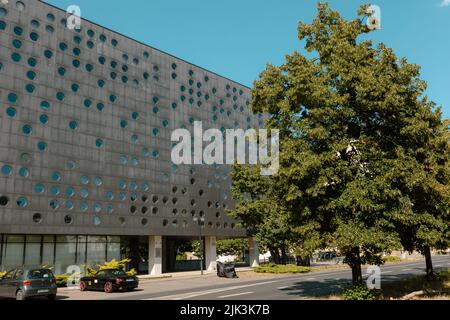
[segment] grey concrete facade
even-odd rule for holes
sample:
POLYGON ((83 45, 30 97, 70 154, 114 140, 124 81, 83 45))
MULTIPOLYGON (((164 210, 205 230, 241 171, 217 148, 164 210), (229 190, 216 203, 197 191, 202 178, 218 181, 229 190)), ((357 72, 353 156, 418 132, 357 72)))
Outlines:
POLYGON ((6 4, 0 3, 0 170, 0 234, 123 235, 194 236, 198 234, 198 225, 192 221, 192 214, 202 214, 205 218, 204 236, 225 237, 244 237, 246 232, 238 227, 238 223, 226 215, 226 209, 234 207, 230 192, 229 166, 181 165, 177 167, 171 163, 171 132, 178 128, 192 129, 193 121, 202 121, 205 129, 256 128, 262 126, 262 119, 249 111, 250 95, 248 88, 211 72, 83 19, 80 31, 70 30, 64 24, 69 15, 64 11, 37 0, 10 1, 6 4))

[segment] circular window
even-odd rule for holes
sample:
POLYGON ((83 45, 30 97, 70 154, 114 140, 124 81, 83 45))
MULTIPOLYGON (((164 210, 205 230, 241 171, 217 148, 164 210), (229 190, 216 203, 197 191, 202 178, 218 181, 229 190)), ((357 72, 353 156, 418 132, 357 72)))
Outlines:
POLYGON ((119 195, 119 200, 121 201, 125 201, 126 199, 126 194, 124 192, 120 192, 119 195))
POLYGON ((36 184, 34 189, 36 193, 41 194, 45 192, 45 188, 44 185, 40 184, 36 184))
MULTIPOLYGON (((62 76, 64 76, 66 72, 65 68, 61 67, 59 67, 58 70, 58 74, 62 76)), ((59 101, 59 98, 58 99, 59 101)))
POLYGON ((29 177, 29 170, 27 168, 23 167, 21 169, 20 167, 19 174, 20 176, 25 178, 29 177))
POLYGON ((148 224, 148 219, 144 218, 141 220, 141 224, 144 226, 147 226, 148 224))
POLYGON ((68 187, 67 186, 66 191, 65 193, 67 197, 73 197, 75 195, 75 191, 72 187, 68 187))
POLYGON ((101 204, 97 203, 95 203, 93 207, 95 212, 98 213, 100 213, 102 209, 102 208, 101 204))
POLYGON ((148 208, 144 206, 143 208, 142 206, 142 211, 141 209, 142 214, 146 214, 148 212, 148 208))
POLYGON ((74 203, 71 201, 66 201, 65 204, 65 208, 68 210, 73 210, 74 206, 74 203))
POLYGON ((81 176, 80 181, 82 184, 87 185, 89 182, 89 178, 86 176, 81 176))
POLYGON ((220 212, 216 212, 216 218, 221 218, 221 213, 220 212))
POLYGON ((51 177, 53 181, 57 182, 61 180, 61 174, 59 172, 55 171, 55 173, 54 171, 51 177))
POLYGON ((166 196, 164 196, 162 201, 163 201, 164 204, 168 204, 167 203, 169 200, 170 199, 166 196))
POLYGON ((136 213, 137 209, 136 206, 132 206, 130 207, 130 211, 132 214, 136 213))
POLYGON ((101 177, 96 177, 94 180, 94 184, 97 186, 101 186, 103 183, 103 181, 101 177))
POLYGON ((69 128, 73 130, 76 130, 78 127, 78 123, 75 121, 70 121, 69 124, 69 128))
POLYGON ((172 202, 175 206, 178 202, 178 198, 173 198, 172 201, 172 202))
POLYGON ((157 207, 153 207, 152 209, 152 213, 155 214, 159 213, 157 212, 159 211, 157 207))
POLYGON ((56 98, 60 101, 63 101, 65 98, 65 94, 63 92, 59 92, 56 94, 56 98))
POLYGON ((159 199, 158 196, 154 195, 152 198, 152 202, 155 203, 157 203, 159 199))
POLYGON ((167 227, 168 223, 168 220, 164 219, 162 225, 163 223, 163 227, 167 227))
POLYGON ((134 202, 137 200, 137 194, 135 193, 131 193, 130 195, 130 199, 133 203, 134 202))
POLYGON ((70 215, 66 215, 64 218, 64 223, 69 225, 73 223, 73 217, 70 215))
POLYGON ((83 198, 87 198, 89 194, 88 190, 86 189, 81 189, 80 192, 80 196, 83 198))
POLYGON ((123 226, 124 224, 125 226, 126 221, 124 217, 119 217, 118 220, 119 224, 123 226))
POLYGON ((99 148, 103 146, 104 143, 102 139, 99 138, 98 140, 97 138, 95 143, 97 148, 98 147, 99 148))
POLYGON ((112 201, 114 198, 114 193, 111 191, 109 191, 106 193, 106 197, 110 200, 112 201))
POLYGON ((51 194, 55 195, 55 196, 60 194, 60 188, 58 186, 52 185, 54 186, 51 186, 50 190, 51 194))
POLYGON ((24 197, 19 197, 16 202, 19 207, 23 208, 27 206, 28 204, 28 200, 24 197))
POLYGON ((4 8, 2 6, 0 9, 0 16, 2 16, 2 17, 7 15, 8 11, 4 8))
POLYGON ((6 206, 9 202, 9 198, 5 196, 0 196, 0 206, 6 206))
POLYGON ((66 167, 67 169, 72 170, 76 168, 76 165, 75 161, 71 160, 69 160, 68 162, 67 160, 66 167))
POLYGON ((49 118, 46 114, 42 114, 39 118, 40 122, 43 124, 48 124, 49 120, 49 118))
POLYGON ((6 176, 10 176, 12 172, 12 167, 9 165, 4 165, 1 169, 2 174, 6 176))
POLYGON ((33 214, 33 215, 32 219, 34 223, 38 224, 42 222, 42 214, 38 213, 37 213, 33 214))
POLYGON ((12 107, 8 107, 6 110, 6 114, 10 117, 12 118, 15 117, 15 116, 17 113, 16 109, 12 107))
POLYGON ((107 39, 107 37, 103 34, 102 33, 99 37, 100 41, 103 43, 105 43, 107 39))
POLYGON ((20 160, 25 164, 29 164, 31 162, 32 158, 30 154, 26 153, 22 153, 20 156, 20 160))
POLYGON ((82 212, 86 212, 87 211, 89 207, 87 203, 83 202, 81 202, 80 205, 80 209, 82 212))
POLYGON ((11 56, 11 59, 15 62, 20 62, 21 58, 21 55, 17 53, 13 53, 11 56))
POLYGON ((98 103, 97 106, 96 106, 99 111, 102 111, 104 108, 104 104, 102 103, 98 103))
POLYGON ((126 181, 122 180, 120 180, 118 184, 119 188, 123 190, 127 188, 127 184, 126 181))

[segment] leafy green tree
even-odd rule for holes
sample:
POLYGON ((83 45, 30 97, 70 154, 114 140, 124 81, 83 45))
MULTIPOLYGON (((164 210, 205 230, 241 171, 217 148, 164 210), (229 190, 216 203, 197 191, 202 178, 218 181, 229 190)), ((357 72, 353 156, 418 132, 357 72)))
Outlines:
POLYGON ((445 139, 440 109, 423 94, 427 84, 420 79, 419 67, 397 58, 392 49, 382 44, 374 46, 367 36, 370 31, 366 23, 368 5, 362 6, 355 20, 345 20, 325 3, 319 3, 317 16, 311 24, 299 23, 299 39, 305 42, 306 55, 296 52, 286 56, 286 62, 278 67, 269 64, 254 84, 252 110, 269 114, 268 129, 280 129, 280 170, 275 176, 258 178, 254 168, 235 169, 233 187, 238 204, 233 212, 247 227, 253 225, 262 237, 267 236, 262 229, 288 234, 286 227, 296 235, 289 237, 304 245, 308 238, 313 240, 306 247, 312 248, 327 245, 337 247, 345 256, 345 262, 351 267, 354 284, 362 284, 361 264, 382 264, 381 254, 403 246, 409 250, 417 249, 427 256, 427 274, 432 273, 430 247, 443 246, 448 233, 450 200, 448 161, 450 148, 445 139))

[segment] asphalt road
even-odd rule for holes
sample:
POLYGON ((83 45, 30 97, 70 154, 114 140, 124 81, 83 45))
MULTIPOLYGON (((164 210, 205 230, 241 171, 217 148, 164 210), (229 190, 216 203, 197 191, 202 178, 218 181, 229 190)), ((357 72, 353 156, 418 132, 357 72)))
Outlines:
MULTIPOLYGON (((280 300, 303 299, 318 295, 331 294, 340 290, 351 283, 351 273, 349 269, 324 272, 315 272, 297 275, 244 277, 237 279, 227 279, 219 278, 214 275, 209 275, 201 277, 178 278, 144 281, 140 285, 139 289, 131 293, 118 293, 106 294, 102 292, 85 292, 61 290, 58 295, 60 299, 93 300, 97 299, 106 300, 224 300, 280 300)), ((381 267, 381 286, 388 281, 392 281, 424 273, 424 261, 391 264, 381 267)), ((450 256, 440 256, 432 258, 436 270, 443 268, 450 268, 450 256)), ((364 274, 367 269, 362 269, 364 274)))

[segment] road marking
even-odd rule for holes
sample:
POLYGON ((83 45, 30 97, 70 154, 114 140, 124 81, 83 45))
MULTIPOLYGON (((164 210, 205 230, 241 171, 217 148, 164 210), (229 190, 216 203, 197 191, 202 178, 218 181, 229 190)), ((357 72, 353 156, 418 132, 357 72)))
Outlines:
POLYGON ((276 288, 278 290, 283 290, 291 287, 289 286, 285 286, 276 288))
POLYGON ((403 271, 410 271, 413 269, 407 268, 403 269, 401 270, 403 271))
POLYGON ((233 297, 245 295, 252 294, 255 292, 242 292, 244 293, 231 294, 229 295, 219 296, 218 299, 221 299, 233 297))
POLYGON ((435 266, 437 267, 442 267, 443 265, 442 264, 438 264, 438 265, 435 266))
POLYGON ((317 280, 315 279, 317 278, 311 277, 304 280, 310 281, 313 280, 317 280))
POLYGON ((278 282, 280 282, 279 280, 276 280, 272 281, 268 281, 264 282, 245 285, 229 287, 225 288, 206 290, 204 291, 190 292, 172 295, 156 297, 155 298, 143 299, 144 300, 180 300, 192 298, 200 296, 228 291, 241 289, 246 288, 278 282))
POLYGON ((386 274, 387 273, 392 273, 394 271, 382 271, 382 273, 386 274))

